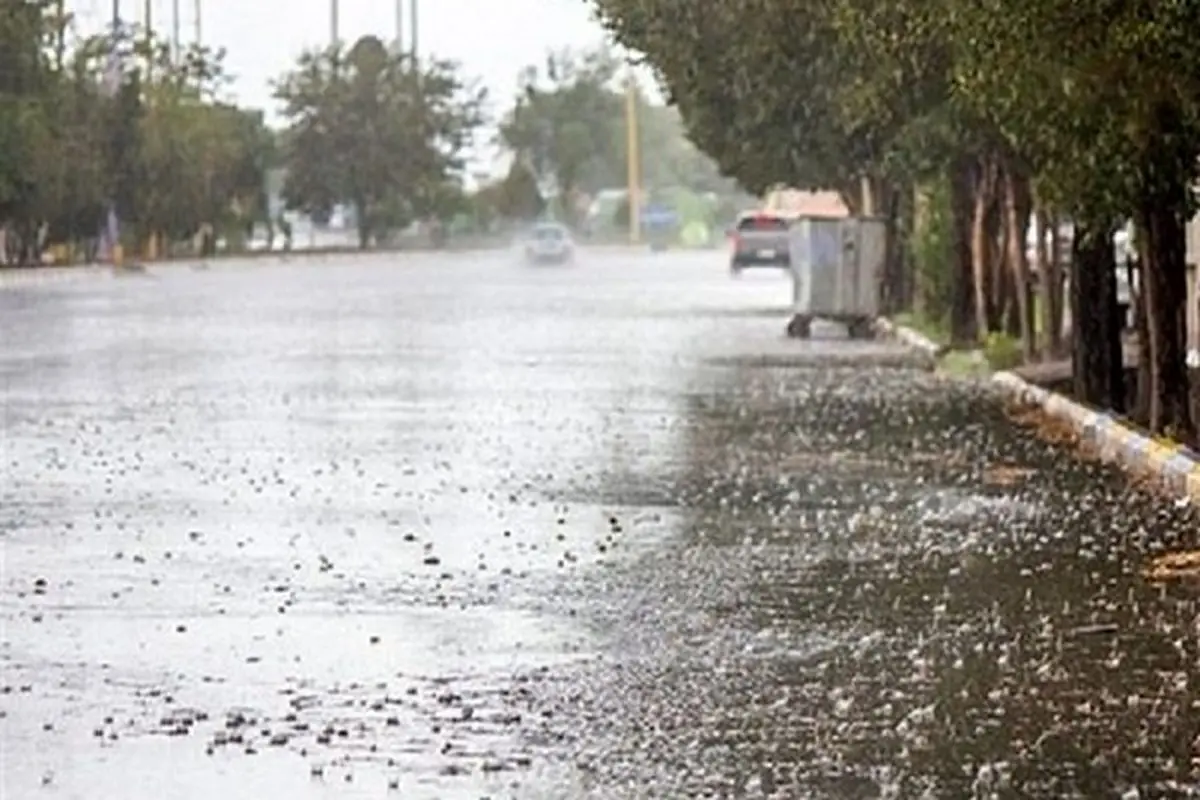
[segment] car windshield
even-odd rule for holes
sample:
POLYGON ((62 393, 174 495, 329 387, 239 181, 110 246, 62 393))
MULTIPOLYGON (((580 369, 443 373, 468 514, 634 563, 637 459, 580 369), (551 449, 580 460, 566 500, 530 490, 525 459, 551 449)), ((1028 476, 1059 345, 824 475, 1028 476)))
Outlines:
POLYGON ((556 241, 564 238, 564 232, 562 228, 555 226, 546 226, 537 228, 533 231, 533 238, 542 241, 556 241))

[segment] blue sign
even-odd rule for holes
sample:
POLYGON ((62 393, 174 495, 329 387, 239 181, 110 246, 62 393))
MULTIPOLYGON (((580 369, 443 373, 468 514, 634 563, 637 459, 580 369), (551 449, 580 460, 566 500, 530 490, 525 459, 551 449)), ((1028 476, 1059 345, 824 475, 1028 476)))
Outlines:
POLYGON ((679 215, 672 209, 663 205, 650 205, 641 210, 639 217, 641 224, 646 227, 672 227, 679 224, 679 215))

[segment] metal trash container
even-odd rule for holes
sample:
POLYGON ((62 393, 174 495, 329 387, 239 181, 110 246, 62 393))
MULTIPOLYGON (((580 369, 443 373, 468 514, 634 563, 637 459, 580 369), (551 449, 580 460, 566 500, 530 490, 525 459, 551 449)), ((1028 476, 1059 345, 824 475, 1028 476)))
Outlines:
POLYGON ((820 318, 846 324, 851 338, 872 338, 879 310, 880 282, 886 256, 886 222, 880 218, 868 217, 826 218, 803 216, 794 221, 789 234, 790 263, 793 280, 793 317, 787 333, 794 338, 809 338, 813 319, 820 318))

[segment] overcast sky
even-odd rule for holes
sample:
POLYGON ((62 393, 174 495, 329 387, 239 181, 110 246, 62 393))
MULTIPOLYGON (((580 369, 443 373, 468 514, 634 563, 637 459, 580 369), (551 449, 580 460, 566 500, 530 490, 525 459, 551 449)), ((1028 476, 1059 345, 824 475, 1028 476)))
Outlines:
MULTIPOLYGON (((459 61, 467 73, 483 79, 497 104, 508 101, 515 92, 518 72, 524 65, 540 61, 548 49, 563 47, 581 48, 603 43, 606 34, 591 18, 586 0, 419 0, 419 45, 422 52, 459 61)), ((206 44, 227 48, 227 67, 236 77, 234 92, 240 102, 272 110, 269 82, 286 70, 302 50, 329 42, 331 0, 201 0, 201 35, 206 44)), ((396 28, 396 0, 340 0, 340 35, 349 42, 368 32, 388 41, 394 40, 396 28)), ((68 0, 86 30, 95 31, 111 17, 113 0, 68 0)), ((151 0, 154 27, 165 36, 171 36, 174 0, 151 0)), ((196 0, 178 0, 184 40, 195 38, 196 0)), ((145 0, 120 0, 122 17, 144 21, 145 0)), ((407 38, 410 0, 403 0, 407 38)))

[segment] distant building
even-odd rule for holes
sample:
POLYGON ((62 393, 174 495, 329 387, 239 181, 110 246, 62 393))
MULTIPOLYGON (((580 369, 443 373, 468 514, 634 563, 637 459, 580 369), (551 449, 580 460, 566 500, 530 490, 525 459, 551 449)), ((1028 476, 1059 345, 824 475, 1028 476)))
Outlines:
POLYGON ((840 218, 850 216, 850 211, 839 193, 834 191, 817 190, 813 191, 788 188, 781 188, 767 193, 764 199, 764 210, 784 212, 790 215, 840 218))

